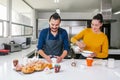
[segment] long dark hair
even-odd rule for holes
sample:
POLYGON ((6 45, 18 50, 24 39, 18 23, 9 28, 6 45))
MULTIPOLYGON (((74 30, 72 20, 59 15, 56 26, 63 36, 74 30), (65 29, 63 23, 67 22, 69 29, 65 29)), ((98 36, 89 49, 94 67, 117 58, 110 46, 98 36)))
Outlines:
POLYGON ((100 21, 100 23, 103 23, 103 18, 102 14, 98 14, 96 15, 92 18, 100 21))

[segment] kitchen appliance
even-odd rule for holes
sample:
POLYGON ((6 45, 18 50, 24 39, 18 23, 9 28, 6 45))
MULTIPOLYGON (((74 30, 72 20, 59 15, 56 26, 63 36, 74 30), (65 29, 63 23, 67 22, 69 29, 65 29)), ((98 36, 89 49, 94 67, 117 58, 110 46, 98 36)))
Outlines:
POLYGON ((6 44, 4 42, 4 49, 10 50, 10 52, 12 52, 21 51, 22 49, 20 44, 13 43, 11 44, 12 43, 6 44))
POLYGON ((20 44, 22 49, 26 49, 30 47, 31 45, 31 37, 15 37, 13 40, 16 42, 14 43, 20 44))
POLYGON ((26 41, 21 44, 22 49, 26 49, 30 47, 31 45, 31 38, 30 37, 26 37, 26 41))
POLYGON ((1 49, 0 51, 0 55, 7 55, 10 51, 9 50, 1 49))

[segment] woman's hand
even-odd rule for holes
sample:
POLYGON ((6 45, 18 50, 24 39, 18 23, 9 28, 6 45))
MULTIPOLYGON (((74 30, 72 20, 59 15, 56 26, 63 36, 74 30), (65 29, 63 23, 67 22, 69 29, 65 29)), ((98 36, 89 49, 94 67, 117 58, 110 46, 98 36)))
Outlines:
POLYGON ((77 41, 76 43, 82 51, 85 47, 87 45, 85 44, 81 41, 82 42, 77 41))
POLYGON ((93 53, 89 56, 87 56, 91 58, 96 57, 96 53, 93 53))

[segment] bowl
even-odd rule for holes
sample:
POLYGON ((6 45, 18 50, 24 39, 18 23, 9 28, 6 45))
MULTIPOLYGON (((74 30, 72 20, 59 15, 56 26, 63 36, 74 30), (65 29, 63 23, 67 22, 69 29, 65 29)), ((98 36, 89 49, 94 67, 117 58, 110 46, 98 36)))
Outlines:
POLYGON ((85 57, 88 57, 94 52, 85 50, 80 53, 85 57))
POLYGON ((72 46, 73 51, 76 53, 80 53, 80 48, 77 46, 72 46))

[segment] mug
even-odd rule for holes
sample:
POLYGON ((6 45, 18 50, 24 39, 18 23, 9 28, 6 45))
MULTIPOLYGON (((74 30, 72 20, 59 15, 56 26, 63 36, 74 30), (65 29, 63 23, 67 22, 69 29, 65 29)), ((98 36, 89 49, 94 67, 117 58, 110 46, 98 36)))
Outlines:
POLYGON ((115 59, 113 58, 108 58, 107 64, 108 68, 114 68, 115 59))
POLYGON ((86 58, 86 62, 87 66, 90 66, 88 67, 92 66, 93 60, 93 58, 86 58))

